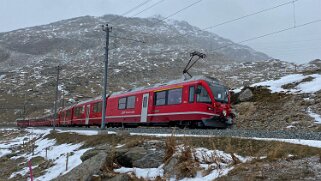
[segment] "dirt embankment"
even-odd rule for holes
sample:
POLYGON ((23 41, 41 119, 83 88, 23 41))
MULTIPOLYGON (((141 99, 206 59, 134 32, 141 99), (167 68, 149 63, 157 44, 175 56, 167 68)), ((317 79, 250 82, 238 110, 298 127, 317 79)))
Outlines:
POLYGON ((252 92, 252 96, 245 101, 240 101, 238 97, 242 92, 233 98, 234 102, 233 106, 237 113, 236 126, 237 128, 252 129, 277 130, 291 129, 314 130, 320 130, 319 126, 314 123, 314 119, 307 113, 309 106, 313 112, 321 113, 321 92, 312 95, 308 94, 295 94, 277 93, 273 93, 268 89, 262 87, 258 87, 254 88, 250 87, 243 90, 243 92, 247 89, 252 92))

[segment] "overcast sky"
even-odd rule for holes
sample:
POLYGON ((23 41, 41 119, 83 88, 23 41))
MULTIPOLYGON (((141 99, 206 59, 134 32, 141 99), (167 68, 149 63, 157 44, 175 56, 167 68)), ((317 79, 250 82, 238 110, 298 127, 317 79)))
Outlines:
MULTIPOLYGON (((26 27, 45 24, 60 20, 87 15, 98 16, 106 14, 121 14, 147 0, 0 0, 0 32, 4 32, 26 27)), ((294 19, 297 26, 315 20, 321 20, 321 0, 299 0, 295 2, 295 12, 292 3, 273 10, 208 30, 236 42, 237 42, 294 26, 294 19)), ((244 43, 275 58, 298 63, 303 63, 317 58, 321 58, 321 22, 312 24, 275 35, 244 43)), ((184 20, 193 25, 204 28, 218 24, 222 22, 286 3, 293 0, 202 0, 202 1, 172 17, 172 19, 184 20)), ((156 6, 138 15, 140 17, 149 17, 158 14, 165 17, 199 0, 164 0, 156 6)), ((126 15, 131 16, 161 0, 151 0, 140 8, 126 15)))

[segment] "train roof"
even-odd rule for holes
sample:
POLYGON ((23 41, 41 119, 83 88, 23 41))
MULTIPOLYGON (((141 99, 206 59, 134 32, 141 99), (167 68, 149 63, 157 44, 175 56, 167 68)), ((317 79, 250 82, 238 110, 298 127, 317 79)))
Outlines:
POLYGON ((148 86, 144 86, 135 88, 122 91, 112 93, 112 95, 117 95, 121 94, 134 92, 151 89, 163 86, 167 86, 169 85, 185 83, 193 81, 204 80, 215 84, 224 85, 217 79, 212 77, 200 75, 201 76, 195 76, 189 79, 185 79, 184 77, 179 79, 169 81, 165 83, 158 83, 154 85, 148 86))

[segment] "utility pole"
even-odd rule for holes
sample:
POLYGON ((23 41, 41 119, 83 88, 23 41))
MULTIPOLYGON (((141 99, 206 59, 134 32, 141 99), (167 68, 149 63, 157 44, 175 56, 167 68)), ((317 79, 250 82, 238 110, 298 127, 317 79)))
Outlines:
POLYGON ((108 59, 109 41, 109 34, 112 30, 112 27, 109 27, 107 23, 106 25, 102 25, 102 30, 106 32, 106 40, 105 51, 104 74, 103 93, 102 97, 103 101, 102 106, 102 117, 101 128, 102 130, 105 129, 105 125, 106 111, 107 104, 106 103, 107 83, 107 79, 108 63, 108 59))
POLYGON ((53 131, 55 131, 56 122, 57 114, 57 110, 58 94, 59 79, 60 67, 58 64, 57 68, 57 72, 56 87, 55 99, 54 106, 54 114, 53 127, 53 131))
POLYGON ((24 94, 24 99, 23 112, 23 120, 25 120, 26 116, 26 91, 24 94))

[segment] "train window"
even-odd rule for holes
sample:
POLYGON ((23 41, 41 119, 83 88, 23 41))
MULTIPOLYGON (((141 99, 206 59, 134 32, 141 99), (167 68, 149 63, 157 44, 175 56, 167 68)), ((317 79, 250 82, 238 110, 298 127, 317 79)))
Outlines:
POLYGON ((102 102, 96 102, 98 103, 94 103, 93 111, 94 113, 98 113, 101 112, 102 108, 102 102))
POLYGON ((155 105, 165 105, 166 103, 166 92, 168 91, 162 91, 160 92, 156 92, 155 95, 155 105))
POLYGON ((126 109, 126 98, 120 98, 119 100, 118 109, 126 109))
POLYGON ((127 110, 129 108, 135 108, 135 103, 136 97, 135 96, 131 96, 127 98, 127 108, 126 106, 127 110))
POLYGON ((79 116, 80 114, 80 108, 78 107, 76 107, 74 113, 75 116, 79 116))
POLYGON ((69 118, 71 115, 71 111, 69 109, 66 113, 66 118, 69 118))
POLYGON ((189 101, 190 103, 194 102, 195 88, 194 86, 190 86, 189 89, 189 101))
POLYGON ((98 112, 102 112, 102 102, 99 102, 98 105, 98 112))
POLYGON ((144 97, 143 100, 143 108, 146 108, 147 106, 147 97, 144 97))
POLYGON ((180 89, 176 89, 168 90, 168 104, 171 105, 176 104, 180 104, 182 101, 182 88, 178 88, 180 89))
POLYGON ((211 103, 211 100, 207 91, 206 90, 203 86, 199 85, 198 87, 199 93, 197 95, 197 102, 207 103, 211 103))

